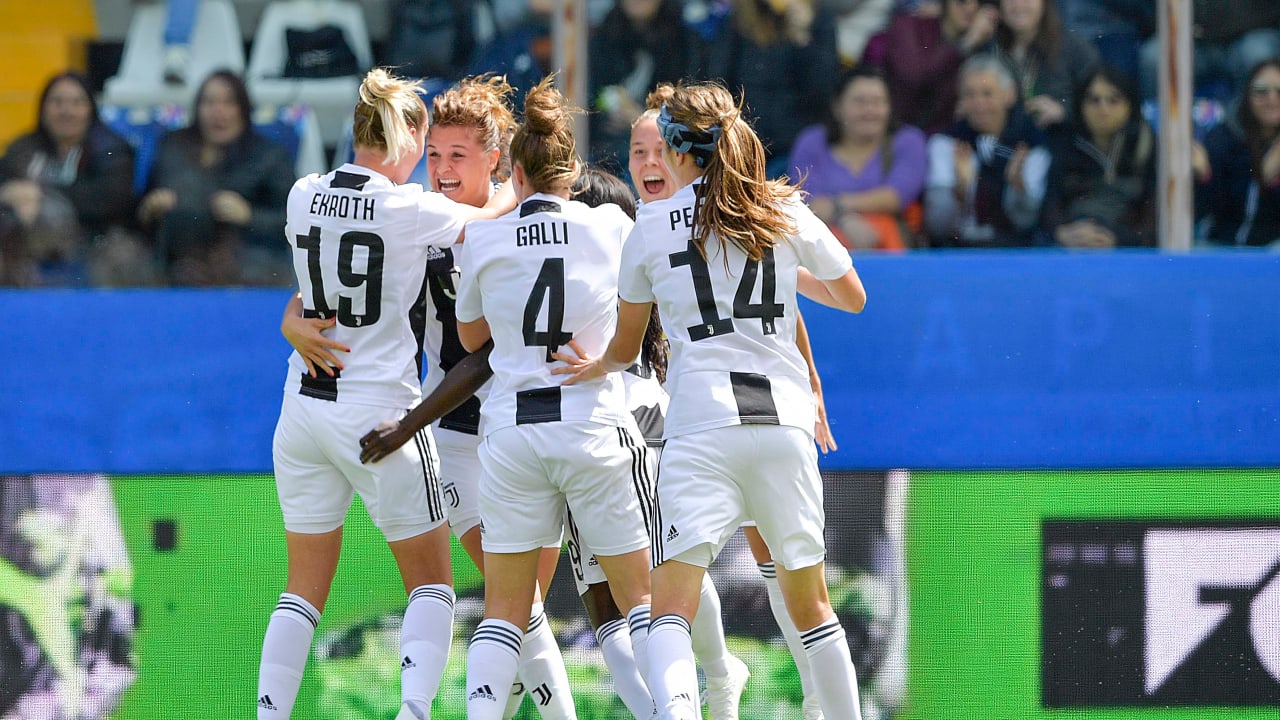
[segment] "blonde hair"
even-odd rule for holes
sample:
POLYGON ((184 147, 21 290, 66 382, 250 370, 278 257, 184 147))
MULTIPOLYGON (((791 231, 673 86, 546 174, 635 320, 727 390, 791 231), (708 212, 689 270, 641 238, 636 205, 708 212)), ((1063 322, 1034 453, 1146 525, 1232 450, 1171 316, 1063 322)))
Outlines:
POLYGON ((553 86, 554 75, 548 75, 526 95, 524 106, 524 121, 513 135, 511 142, 511 160, 522 167, 530 187, 537 192, 552 192, 570 189, 579 174, 579 166, 573 129, 573 115, 582 111, 574 106, 553 86))
POLYGON ((425 107, 419 95, 421 82, 392 75, 382 68, 374 68, 368 72, 359 89, 359 99, 354 109, 353 126, 353 146, 369 148, 385 152, 387 164, 394 164, 415 148, 415 141, 411 133, 414 128, 425 130, 427 121, 425 107))
POLYGON ((510 142, 517 125, 510 107, 510 97, 515 90, 503 77, 486 74, 462 79, 455 87, 435 96, 432 106, 432 124, 436 127, 456 127, 471 128, 476 131, 477 139, 487 153, 495 149, 500 151, 498 168, 495 174, 496 179, 505 180, 510 174, 510 142))
POLYGON ((720 130, 714 151, 706 161, 698 201, 695 206, 693 235, 701 253, 706 256, 706 241, 714 234, 723 249, 730 242, 754 260, 761 260, 767 250, 794 232, 793 222, 781 205, 799 192, 784 179, 769 180, 766 176, 764 148, 754 131, 741 116, 742 109, 723 86, 711 81, 676 87, 665 106, 673 121, 695 131, 712 132, 712 127, 720 130))

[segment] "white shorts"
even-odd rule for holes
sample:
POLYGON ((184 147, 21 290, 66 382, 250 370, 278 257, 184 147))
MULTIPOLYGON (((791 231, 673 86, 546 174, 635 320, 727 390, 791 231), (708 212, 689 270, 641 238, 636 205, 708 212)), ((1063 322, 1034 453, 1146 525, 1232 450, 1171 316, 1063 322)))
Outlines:
POLYGON ((754 520, 775 561, 790 571, 811 566, 825 558, 822 487, 813 439, 801 429, 787 426, 750 424, 718 428, 668 439, 663 452, 658 485, 653 551, 654 566, 675 558, 705 567, 711 563, 735 530, 749 518, 754 520))
POLYGON ((512 426, 489 433, 481 445, 480 456, 483 472, 480 488, 482 543, 485 552, 514 553, 560 544, 566 507, 572 509, 583 542, 600 555, 613 556, 644 549, 650 545, 644 515, 635 487, 638 468, 631 447, 640 442, 627 429, 585 421, 567 421, 512 426))
POLYGON ((425 429, 394 453, 375 464, 361 464, 359 438, 382 422, 401 419, 406 410, 326 401, 294 394, 285 394, 273 442, 273 455, 277 491, 287 531, 318 535, 342 526, 355 492, 360 495, 371 519, 390 543, 407 539, 437 528, 446 520, 444 500, 439 483, 439 469, 431 434, 425 429))
MULTIPOLYGON (((656 495, 656 476, 661 449, 649 446, 644 442, 638 428, 630 428, 633 432, 633 444, 628 448, 631 452, 636 470, 634 477, 637 496, 640 500, 646 521, 646 534, 651 531, 653 505, 656 495)), ((565 539, 579 597, 592 585, 608 581, 592 549, 582 541, 572 512, 566 509, 565 518, 565 539)))
POLYGON ((446 503, 446 510, 451 531, 459 539, 467 532, 480 525, 479 503, 478 499, 480 478, 482 471, 478 455, 481 438, 477 435, 439 428, 437 423, 431 427, 440 461, 442 490, 446 503))

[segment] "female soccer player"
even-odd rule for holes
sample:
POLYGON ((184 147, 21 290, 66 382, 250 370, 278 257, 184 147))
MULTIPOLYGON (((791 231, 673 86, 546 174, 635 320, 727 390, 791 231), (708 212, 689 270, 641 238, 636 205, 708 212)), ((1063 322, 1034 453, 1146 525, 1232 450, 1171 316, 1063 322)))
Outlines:
POLYGON ((293 354, 273 446, 276 480, 285 526, 289 562, 287 585, 266 629, 259 675, 258 718, 277 720, 291 715, 316 625, 328 595, 340 553, 343 522, 354 493, 359 491, 370 516, 389 542, 409 597, 402 628, 402 704, 398 720, 426 718, 448 656, 454 600, 444 505, 430 433, 425 433, 376 466, 359 463, 357 438, 370 427, 400 417, 419 397, 418 371, 421 301, 428 250, 454 244, 468 219, 492 217, 514 206, 509 189, 499 194, 488 208, 472 208, 403 183, 424 152, 428 121, 416 84, 374 69, 364 78, 354 113, 355 159, 329 174, 302 177, 289 192, 285 227, 306 316, 334 320, 333 339, 349 350, 339 353, 342 369, 318 375, 298 352, 293 354))
POLYGON ((796 292, 852 313, 862 310, 866 294, 847 253, 786 182, 766 180, 763 147, 724 87, 706 82, 676 89, 657 119, 665 143, 664 159, 680 190, 669 199, 644 205, 623 253, 618 331, 601 357, 560 352, 567 389, 626 368, 637 355, 653 302, 657 302, 673 350, 667 385, 672 393, 665 429, 654 537, 653 616, 648 638, 649 688, 667 720, 693 720, 700 715, 690 636, 703 573, 728 538, 744 520, 754 519, 774 558, 788 611, 800 631, 823 712, 830 718, 860 718, 856 681, 844 632, 829 603, 823 572, 823 497, 812 436, 816 412, 804 362, 796 345, 796 292))
POLYGON ((574 514, 582 537, 595 551, 619 607, 627 609, 637 653, 643 658, 643 639, 649 613, 647 533, 635 482, 631 448, 640 441, 629 432, 621 379, 614 375, 563 389, 551 373, 555 355, 568 341, 600 352, 616 321, 617 277, 622 244, 633 223, 616 205, 593 208, 567 199, 579 171, 569 106, 547 77, 525 99, 525 122, 512 139, 513 185, 521 201, 520 212, 468 226, 456 311, 460 341, 473 352, 492 338, 493 386, 482 407, 484 438, 481 449, 480 507, 486 568, 485 615, 470 643, 467 672, 468 718, 494 720, 500 716, 504 699, 493 691, 511 685, 534 585, 539 548, 559 541, 566 504, 574 514))
MULTIPOLYGON (((427 175, 432 189, 464 205, 483 207, 499 187, 494 182, 510 176, 509 142, 516 125, 507 99, 514 89, 499 76, 468 77, 433 98, 430 128, 426 145, 427 175)), ((424 418, 422 403, 401 420, 388 423, 361 439, 362 457, 375 440, 388 454, 410 441, 428 423, 439 455, 441 481, 450 528, 479 570, 484 573, 478 504, 479 466, 478 462, 480 403, 487 386, 441 417, 424 418)), ((537 707, 543 720, 557 720, 573 717, 574 713, 564 662, 545 614, 540 593, 535 598, 521 652, 519 678, 508 701, 504 717, 513 717, 527 690, 539 692, 537 707)), ((442 381, 445 373, 468 355, 458 340, 454 310, 459 248, 433 248, 428 252, 424 349, 426 368, 422 394, 427 397, 442 381)), ((281 330, 299 351, 314 345, 323 350, 333 342, 319 334, 314 324, 320 322, 302 319, 300 303, 295 312, 287 312, 281 330)), ((561 550, 558 542, 540 555, 539 587, 548 586, 561 550)))
MULTIPOLYGON (((736 720, 739 700, 749 673, 745 665, 727 650, 721 618, 721 601, 707 573, 703 579, 697 615, 691 627, 694 652, 707 677, 706 697, 712 720, 736 720)), ((669 198, 678 188, 662 156, 666 144, 659 131, 657 120, 662 106, 673 92, 673 85, 660 84, 647 98, 647 108, 632 124, 630 145, 629 170, 635 189, 643 203, 669 198)), ((747 520, 743 526, 743 532, 765 584, 771 611, 793 656, 803 691, 804 720, 822 720, 817 698, 813 691, 809 666, 797 630, 786 610, 772 557, 753 520, 747 520)), ((825 453, 837 448, 827 422, 818 372, 812 356, 803 317, 797 309, 797 345, 806 363, 817 409, 815 437, 819 449, 825 453)))

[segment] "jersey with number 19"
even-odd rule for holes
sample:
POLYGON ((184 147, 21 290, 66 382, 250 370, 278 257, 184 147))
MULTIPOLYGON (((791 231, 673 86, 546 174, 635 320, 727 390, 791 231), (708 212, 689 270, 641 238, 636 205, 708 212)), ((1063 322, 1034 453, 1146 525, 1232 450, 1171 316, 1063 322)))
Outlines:
POLYGON ((296 182, 288 197, 286 235, 292 247, 295 270, 306 317, 338 318, 330 337, 351 347, 342 371, 332 377, 309 378, 303 360, 295 351, 290 358, 286 391, 332 401, 400 408, 410 407, 420 396, 420 364, 424 315, 424 283, 429 249, 452 246, 463 228, 463 208, 439 193, 425 192, 419 184, 398 185, 369 168, 348 164, 326 175, 309 175, 296 182))
POLYGON ((619 285, 620 298, 631 303, 657 302, 672 352, 666 385, 671 398, 665 422, 664 438, 738 424, 779 424, 814 432, 815 410, 805 362, 796 345, 796 292, 798 267, 804 267, 822 281, 841 277, 852 268, 851 257, 821 221, 798 199, 782 206, 793 222, 794 232, 766 252, 762 261, 750 261, 743 251, 730 243, 723 251, 715 237, 708 239, 705 259, 691 238, 699 181, 678 190, 671 198, 642 205, 624 250, 619 285))

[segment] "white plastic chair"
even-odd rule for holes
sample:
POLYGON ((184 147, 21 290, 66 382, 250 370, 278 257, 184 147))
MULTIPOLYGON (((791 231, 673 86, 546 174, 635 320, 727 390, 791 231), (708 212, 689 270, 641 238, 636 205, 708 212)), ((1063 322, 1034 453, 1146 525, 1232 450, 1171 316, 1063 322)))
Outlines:
POLYGON ((322 140, 326 146, 336 145, 341 136, 343 124, 350 115, 358 96, 358 89, 365 71, 372 66, 372 49, 363 10, 360 4, 351 0, 272 0, 264 10, 254 36, 246 76, 248 88, 255 102, 282 105, 303 102, 315 111, 322 140), (312 30, 330 24, 342 28, 346 40, 356 57, 360 74, 333 78, 282 78, 287 58, 286 29, 312 30))
POLYGON ((155 2, 135 7, 126 36, 119 72, 104 83, 103 103, 121 105, 155 105, 167 103, 190 105, 201 82, 212 72, 219 69, 229 69, 237 73, 244 73, 245 57, 241 32, 234 3, 229 0, 202 0, 192 36, 185 84, 168 84, 164 82, 162 62, 164 51, 165 2, 155 2))

